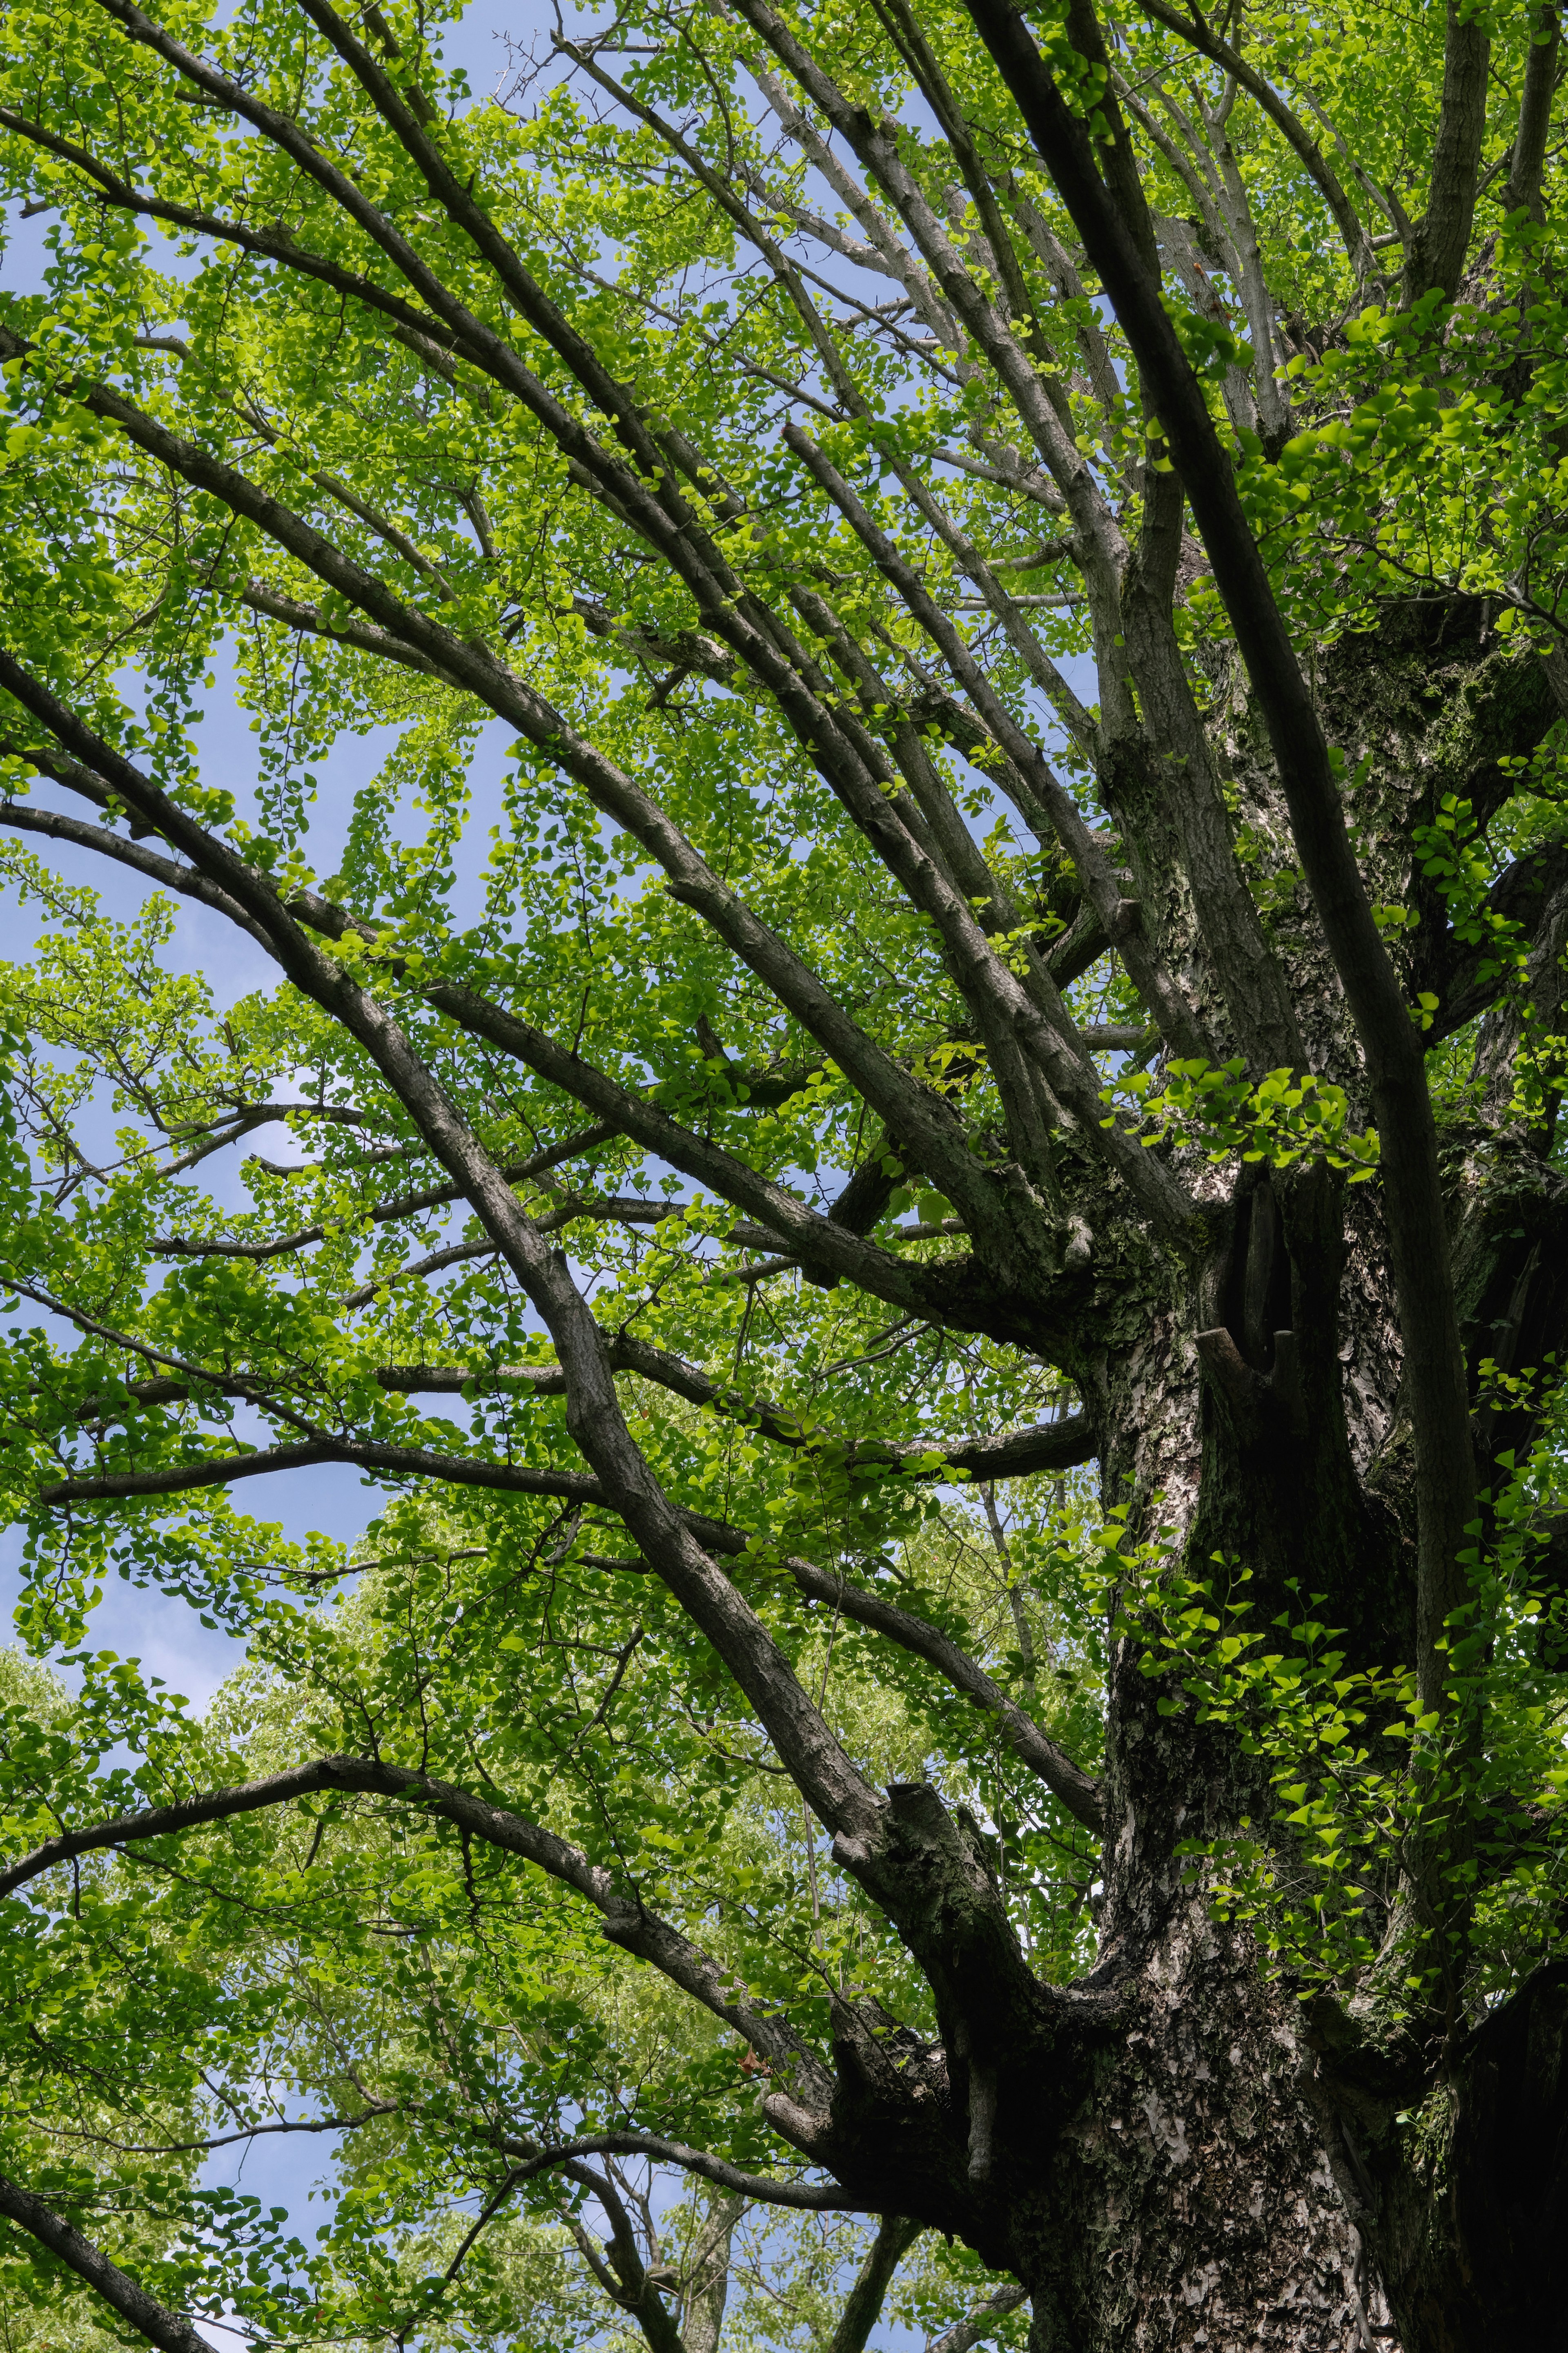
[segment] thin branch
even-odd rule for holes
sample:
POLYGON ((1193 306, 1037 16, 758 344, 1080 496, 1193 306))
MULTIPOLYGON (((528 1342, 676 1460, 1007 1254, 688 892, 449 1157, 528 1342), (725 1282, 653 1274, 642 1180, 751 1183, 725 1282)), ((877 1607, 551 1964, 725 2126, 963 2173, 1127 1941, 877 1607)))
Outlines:
MULTIPOLYGON (((802 2211, 826 2212, 874 2212, 881 2210, 874 2201, 855 2196, 836 2183, 821 2187, 749 2174, 709 2154, 659 2136, 630 2131, 589 2135, 531 2157, 518 2167, 519 2179, 574 2158, 601 2154, 644 2156, 679 2167, 748 2201, 802 2211)), ((503 2153, 511 2154, 512 2143, 502 2143, 503 2153)))
POLYGON ((89 1852, 116 1850, 288 1803, 321 1791, 380 1796, 414 1802, 429 1814, 535 1865, 581 1894, 603 1914, 609 1940, 659 1969, 782 2070, 802 2076, 820 2099, 828 2083, 820 2063, 785 2022, 740 2001, 718 1964, 642 1904, 620 1895, 608 1871, 550 1831, 426 1774, 405 1767, 339 1755, 313 1760, 276 1775, 58 1835, 0 1872, 0 1900, 60 1863, 89 1852))

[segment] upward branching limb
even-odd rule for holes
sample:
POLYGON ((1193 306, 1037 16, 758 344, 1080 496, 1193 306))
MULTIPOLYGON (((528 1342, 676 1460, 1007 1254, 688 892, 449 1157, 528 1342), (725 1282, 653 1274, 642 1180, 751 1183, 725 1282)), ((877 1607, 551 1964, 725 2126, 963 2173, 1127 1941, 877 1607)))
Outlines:
POLYGON ((1375 261, 1367 232, 1336 173, 1289 101, 1254 68, 1232 43, 1217 33, 1195 9, 1191 15, 1164 0, 1139 0, 1145 15, 1215 63, 1252 97, 1279 130, 1318 188, 1339 228, 1358 281, 1364 283, 1373 275, 1375 261))
POLYGON ((1459 0, 1447 0, 1442 91, 1425 214, 1417 224, 1406 264, 1404 298, 1411 305, 1434 290, 1451 298, 1457 296, 1469 245, 1482 142, 1485 132, 1490 42, 1484 17, 1459 0))
POLYGON ((1127 226, 1100 174, 1086 129, 1067 106, 1023 22, 990 0, 967 0, 971 14, 1015 97, 1110 297, 1163 425, 1261 707, 1304 871, 1365 1051, 1383 1144, 1386 1204, 1415 1445, 1420 1535, 1419 1673, 1424 1704, 1441 1713, 1447 1704, 1441 1629, 1466 1592, 1459 1560, 1476 1509, 1468 1395, 1448 1263, 1447 1227, 1433 1116, 1419 1037, 1373 917, 1345 824, 1322 731, 1201 388, 1127 226))

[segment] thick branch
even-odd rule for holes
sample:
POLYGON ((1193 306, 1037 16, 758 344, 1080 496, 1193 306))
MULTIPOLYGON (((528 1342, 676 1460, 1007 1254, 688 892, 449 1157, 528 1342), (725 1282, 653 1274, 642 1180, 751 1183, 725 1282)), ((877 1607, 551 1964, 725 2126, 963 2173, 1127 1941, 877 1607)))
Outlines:
POLYGON ((237 591, 240 601, 250 609, 288 627, 386 659, 423 674, 438 674, 437 663, 427 655, 404 644, 393 632, 361 623, 346 622, 329 623, 315 607, 272 591, 253 579, 237 591))
POLYGON ((1452 1292, 1445 1209, 1421 1043, 1371 911, 1346 829, 1318 712, 1303 679, 1202 391, 1128 229, 1099 174, 1087 129, 1068 110, 1024 24, 999 0, 966 0, 971 14, 1009 87, 1117 311, 1184 482, 1266 723, 1307 879, 1364 1050, 1383 1146, 1384 1188, 1415 1439, 1419 1531, 1417 1662, 1424 1706, 1442 1709, 1446 1695, 1439 1641, 1447 1616, 1465 1597, 1458 1560, 1474 1512, 1474 1479, 1464 1370, 1452 1292))
MULTIPOLYGON (((918 1475, 931 1449, 922 1441, 847 1441, 808 1426, 788 1409, 719 1384, 687 1360, 625 1334, 610 1334, 605 1343, 613 1370, 633 1372, 701 1407, 715 1410, 783 1446, 805 1449, 827 1440, 837 1458, 895 1468, 918 1475)), ((1092 1459, 1097 1440, 1084 1416, 1074 1414, 1015 1434, 941 1442, 941 1473, 958 1469, 986 1480, 1069 1468, 1092 1459)), ((377 1366, 374 1377, 381 1388, 396 1395, 495 1394, 513 1390, 532 1397, 565 1395, 565 1377, 558 1366, 519 1363, 470 1365, 407 1363, 377 1366)), ((134 1406, 157 1407, 187 1401, 196 1391, 191 1378, 162 1375, 125 1383, 124 1397, 134 1406)), ((82 1398, 72 1418, 77 1424, 100 1430, 116 1416, 101 1397, 82 1398)), ((215 1373, 200 1385, 217 1395, 258 1398, 258 1384, 215 1373)))
POLYGON ((1410 305, 1434 289, 1451 298, 1458 294, 1469 243, 1476 198, 1478 169, 1485 127, 1490 44, 1482 10, 1463 6, 1463 0, 1448 0, 1442 95, 1426 216, 1417 226, 1409 253, 1404 299, 1410 305))
POLYGON ((869 2249, 848 2291, 828 2346, 828 2353, 864 2353, 870 2333, 878 2322, 897 2266, 921 2232, 922 2225, 906 2216, 885 2215, 869 2249))
MULTIPOLYGON (((606 1335, 605 1345, 612 1369, 634 1373, 705 1409, 716 1411, 784 1447, 806 1450, 827 1443, 847 1470, 872 1470, 885 1466, 907 1475, 946 1477, 957 1473, 985 1481, 1069 1470, 1093 1459, 1099 1440, 1085 1414, 1067 1415, 1020 1431, 952 1440, 848 1440, 805 1423, 788 1409, 715 1381, 698 1366, 627 1333, 606 1335)), ((375 1376, 382 1388, 404 1394, 451 1394, 513 1381, 534 1396, 564 1394, 564 1377, 557 1366, 479 1366, 409 1365, 380 1367, 375 1376)))
POLYGON ((1544 222, 1542 186, 1561 47, 1562 20, 1557 0, 1542 0, 1532 15, 1516 138, 1505 196, 1510 206, 1523 206, 1539 225, 1544 222))
POLYGON ((26 2189, 0 2174, 0 2211, 27 2232, 87 2284, 118 2316, 163 2353, 212 2353, 208 2341, 187 2321, 154 2299, 95 2245, 26 2189))
MULTIPOLYGON (((853 1282, 872 1295, 935 1319, 1026 1343, 1039 1329, 1002 1293, 968 1268, 919 1265, 903 1261, 832 1218, 821 1218, 783 1187, 772 1184, 739 1157, 705 1140, 518 1017, 457 984, 441 983, 426 990, 428 1001, 455 1022, 521 1060, 653 1153, 754 1216, 805 1267, 853 1282)), ((934 1178, 938 1172, 922 1155, 922 1137, 910 1138, 910 1158, 934 1178)))

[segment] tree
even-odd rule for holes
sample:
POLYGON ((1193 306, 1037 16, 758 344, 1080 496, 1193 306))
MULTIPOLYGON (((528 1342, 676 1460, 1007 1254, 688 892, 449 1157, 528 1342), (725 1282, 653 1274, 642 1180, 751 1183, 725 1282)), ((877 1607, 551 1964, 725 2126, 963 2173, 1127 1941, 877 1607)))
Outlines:
MULTIPOLYGON (((668 2164, 726 2197, 938 2232, 1028 2291, 1034 2347, 1543 2343, 1563 2289, 1562 1389, 1564 561, 1568 554, 1555 9, 1204 16, 1175 5, 626 8, 515 58, 510 88, 475 102, 423 12, 259 0, 224 18, 76 0, 9 12, 1 125, 11 195, 55 216, 46 292, 5 301, 5 721, 11 874, 47 924, 36 963, 10 973, 10 1488, 30 1533, 25 1630, 83 1678, 68 1734, 14 1716, 9 2218, 153 2343, 187 2348, 204 2295, 305 2335, 348 2311, 320 2263, 208 2206, 176 2163, 73 2174, 58 2138, 71 2099, 209 2119, 282 2017, 279 2082, 332 2106, 347 2081, 402 2120, 333 2228, 367 2268, 451 2178, 542 2215, 610 2155, 668 2164), (243 1633, 280 1694, 267 1727, 203 1723, 86 1638, 110 1571, 164 1586, 243 1633), (352 1561, 242 1515, 238 1482, 321 1461, 355 1464, 398 1495, 352 1561), (204 907, 278 974, 236 1001, 168 959, 175 902, 204 907), (225 662, 258 740, 248 814, 201 753, 199 697, 225 662), (707 2019, 641 2065, 633 2010, 651 1972, 707 2019), (161 894, 122 926, 50 854, 111 860, 161 894), (348 731, 393 740, 351 807, 323 763, 348 731), (220 1153, 281 1121, 300 1155, 216 1180, 220 1153), (49 1970, 102 1991, 39 2020, 49 1970)), ((673 2325, 656 2282, 636 2314, 656 2348, 673 2325)))

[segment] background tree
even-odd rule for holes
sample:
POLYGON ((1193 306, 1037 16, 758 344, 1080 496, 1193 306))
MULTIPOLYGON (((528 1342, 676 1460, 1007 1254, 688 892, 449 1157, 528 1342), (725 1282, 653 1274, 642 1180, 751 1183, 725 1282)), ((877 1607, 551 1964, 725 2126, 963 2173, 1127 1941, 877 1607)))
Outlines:
MULTIPOLYGON (((11 875, 45 920, 37 960, 11 973, 9 1480, 30 1535, 23 1628, 81 1681, 65 1727, 24 1695, 10 1716, 5 2214, 150 2342, 189 2349, 203 2298, 283 2336, 446 2328, 458 2286, 408 2270, 454 2180, 479 2201, 463 2271, 505 2313, 508 2214, 551 2216, 612 2158, 673 2165, 718 2198, 937 2231, 1028 2291, 1035 2346, 1540 2342, 1563 2290, 1561 1561, 1563 774, 1564 471, 1555 7, 1312 16, 1127 8, 632 6, 553 35, 477 103, 421 13, 260 0, 222 18, 81 0, 7 13, 1 125, 11 195, 55 216, 46 291, 6 299, 4 724, 11 875), (102 1575, 119 1570, 232 1625, 281 1695, 266 1721, 191 1712, 86 1638, 102 1575), (321 2253, 193 2184, 217 2113, 260 2129, 277 2084, 342 2121, 342 2191, 321 2253), (352 1561, 237 1512, 237 1482, 331 1461, 405 1493, 352 1561), (185 897, 273 962, 277 986, 244 995, 170 960, 171 902, 185 897), (225 665, 258 737, 254 792, 203 762, 197 700, 225 665), (396 737, 353 802, 314 775, 347 730, 396 737), (158 893, 121 925, 82 887, 83 859, 112 860, 158 893), (94 2102, 150 2123, 89 2163, 69 2143, 94 2102), (654 2030, 650 1971, 708 2022, 654 2030), (281 1123, 288 1159, 218 1156, 281 1123), (1100 1514, 1066 1483, 1096 1462, 1100 1514)), ((674 2328, 643 2247, 636 2316, 674 2328)))

